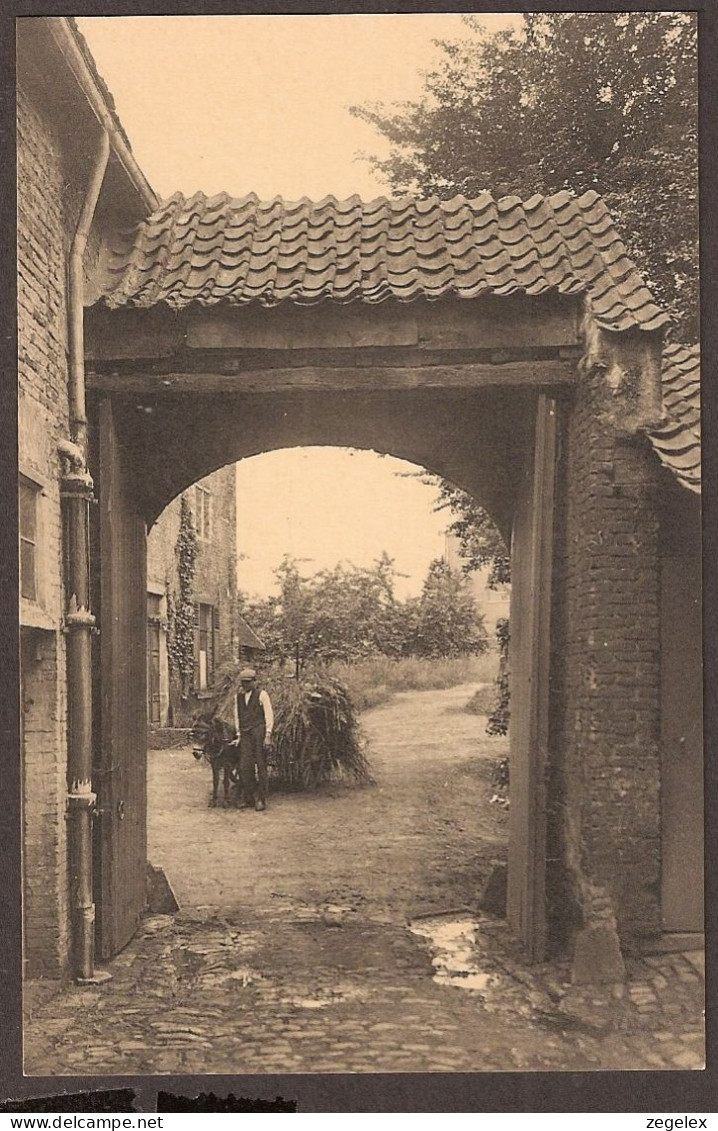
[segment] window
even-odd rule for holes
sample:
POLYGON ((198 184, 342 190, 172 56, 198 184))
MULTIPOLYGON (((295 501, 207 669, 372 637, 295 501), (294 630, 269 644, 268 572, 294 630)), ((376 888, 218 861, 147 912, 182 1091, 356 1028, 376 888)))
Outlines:
POLYGON ((200 603, 195 606, 195 691, 205 691, 212 686, 215 668, 219 658, 218 636, 219 630, 219 610, 213 605, 200 603))
POLYGON ((38 533, 37 504, 39 489, 29 481, 21 478, 19 485, 19 527, 20 549, 20 585, 21 597, 34 602, 38 600, 37 581, 37 537, 38 533))
POLYGON ((160 630, 162 606, 162 599, 159 595, 148 593, 147 600, 148 609, 147 642, 147 682, 148 704, 148 721, 152 724, 159 724, 161 720, 161 703, 160 699, 161 685, 160 640, 160 630))
POLYGON ((198 538, 205 541, 209 541, 211 537, 211 491, 207 488, 200 486, 195 486, 195 522, 198 538))
POLYGON ((147 610, 148 620, 160 622, 162 613, 162 596, 158 594, 148 593, 147 598, 147 610))

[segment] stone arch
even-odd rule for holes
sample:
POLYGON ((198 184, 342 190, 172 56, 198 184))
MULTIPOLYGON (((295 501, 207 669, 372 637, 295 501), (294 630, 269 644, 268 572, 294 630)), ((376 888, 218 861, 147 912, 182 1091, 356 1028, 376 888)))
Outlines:
POLYGON ((530 447, 536 396, 530 391, 483 390, 379 391, 368 394, 359 390, 330 389, 319 392, 196 395, 174 399, 113 397, 113 410, 119 435, 128 453, 133 489, 149 526, 172 498, 215 469, 246 457, 281 448, 312 445, 362 448, 384 452, 435 472, 470 493, 492 516, 509 542, 516 500, 530 447))

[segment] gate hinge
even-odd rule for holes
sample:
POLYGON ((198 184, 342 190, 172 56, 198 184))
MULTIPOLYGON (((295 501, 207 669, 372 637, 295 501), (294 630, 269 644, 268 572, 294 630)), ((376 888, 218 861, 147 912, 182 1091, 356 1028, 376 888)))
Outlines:
POLYGON ((121 822, 125 819, 125 802, 123 798, 114 806, 95 806, 93 810, 93 814, 101 817, 108 816, 117 816, 121 822))

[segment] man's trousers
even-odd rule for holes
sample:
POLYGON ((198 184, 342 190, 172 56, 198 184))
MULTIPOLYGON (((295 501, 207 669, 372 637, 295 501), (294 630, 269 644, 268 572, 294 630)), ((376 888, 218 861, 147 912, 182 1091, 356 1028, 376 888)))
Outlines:
POLYGON ((266 730, 263 725, 241 733, 239 752, 239 762, 240 776, 244 802, 251 806, 258 800, 266 803, 267 797, 267 772, 264 745, 266 730))

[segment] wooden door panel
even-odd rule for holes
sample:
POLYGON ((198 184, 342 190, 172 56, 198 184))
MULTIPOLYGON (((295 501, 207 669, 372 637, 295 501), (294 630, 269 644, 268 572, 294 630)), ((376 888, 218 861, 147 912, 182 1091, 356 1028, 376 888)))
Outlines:
POLYGON ((704 795, 703 786, 704 766, 702 720, 703 701, 702 678, 702 629, 700 548, 687 539, 680 552, 663 555, 661 576, 662 626, 661 666, 661 735, 662 757, 661 803, 662 815, 662 926, 666 932, 704 932, 704 795))
POLYGON ((148 719, 149 723, 159 724, 160 720, 160 629, 158 623, 149 623, 147 630, 147 669, 148 691, 148 719))
POLYGON ((538 398, 533 450, 527 460, 526 473, 518 501, 512 541, 512 578, 509 657, 511 685, 510 755, 510 835, 508 869, 507 917, 532 959, 540 962, 546 954, 546 789, 545 778, 548 759, 548 716, 551 590, 552 575, 557 408, 554 399, 543 395, 538 398))
POLYGON ((147 730, 146 611, 146 527, 134 504, 121 441, 116 431, 111 404, 107 399, 99 408, 99 508, 101 570, 100 583, 100 652, 101 674, 99 744, 95 758, 99 815, 96 837, 96 892, 99 956, 106 959, 121 950, 133 936, 144 909, 146 897, 146 734, 147 730))

